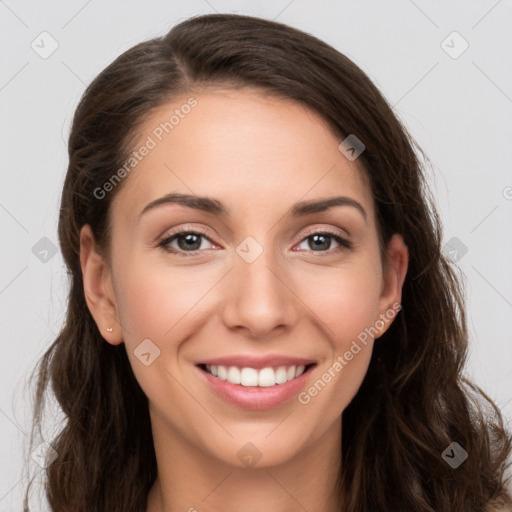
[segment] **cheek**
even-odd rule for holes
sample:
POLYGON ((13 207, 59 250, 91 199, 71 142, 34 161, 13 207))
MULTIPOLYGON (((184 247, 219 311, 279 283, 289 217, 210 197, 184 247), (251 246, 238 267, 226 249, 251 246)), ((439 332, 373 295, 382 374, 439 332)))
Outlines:
POLYGON ((197 329, 204 314, 204 303, 201 299, 206 296, 218 280, 206 272, 200 273, 157 266, 139 265, 141 266, 125 266, 124 271, 119 273, 119 286, 116 292, 119 313, 127 354, 138 382, 148 397, 158 400, 163 389, 177 397, 181 396, 180 388, 171 376, 179 373, 179 352, 181 344, 197 329), (149 354, 144 362, 145 353, 149 354))
POLYGON ((369 257, 341 265, 337 268, 320 268, 312 271, 300 273, 296 279, 297 288, 303 301, 321 322, 326 336, 334 342, 336 352, 344 351, 346 344, 359 335, 364 329, 373 325, 378 318, 379 302, 382 287, 381 274, 373 259, 369 257))
POLYGON ((349 336, 346 340, 339 340, 334 349, 331 359, 317 369, 309 387, 300 392, 297 397, 299 403, 304 407, 303 412, 312 418, 316 418, 318 430, 323 431, 329 427, 343 412, 357 393, 366 375, 371 357, 373 345, 373 341, 370 337, 364 343, 357 339, 351 340, 349 336))
POLYGON ((131 345, 145 338, 154 339, 157 345, 161 339, 173 339, 172 330, 178 331, 183 323, 188 323, 201 308, 201 300, 214 286, 219 277, 213 272, 200 272, 182 269, 174 269, 167 267, 141 265, 127 268, 123 275, 119 275, 121 284, 118 295, 119 314, 125 335, 125 343, 131 345))
POLYGON ((363 311, 357 316, 348 314, 345 320, 340 315, 340 321, 335 325, 331 324, 331 328, 335 329, 336 336, 331 336, 330 356, 316 370, 310 386, 297 396, 300 403, 306 406, 309 413, 316 417, 321 418, 321 423, 327 428, 345 409, 357 393, 366 375, 372 353, 374 340, 371 334, 370 328, 369 315, 363 311))
POLYGON ((368 258, 361 258, 339 268, 319 271, 314 274, 304 273, 300 279, 301 289, 305 302, 314 313, 329 345, 329 358, 322 362, 312 385, 302 396, 301 403, 307 404, 319 414, 325 414, 326 425, 343 411, 357 392, 366 374, 372 353, 376 322, 379 320, 379 301, 382 285, 380 267, 376 265, 373 256, 369 254, 368 258))

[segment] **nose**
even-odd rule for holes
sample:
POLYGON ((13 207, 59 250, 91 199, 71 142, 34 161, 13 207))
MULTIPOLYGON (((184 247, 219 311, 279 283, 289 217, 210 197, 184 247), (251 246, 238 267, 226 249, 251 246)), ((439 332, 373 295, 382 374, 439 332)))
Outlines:
POLYGON ((240 257, 236 256, 234 267, 225 283, 225 299, 222 315, 225 324, 230 330, 246 331, 251 337, 259 339, 272 337, 273 333, 282 334, 282 330, 288 328, 296 322, 299 317, 300 301, 293 291, 293 284, 290 277, 283 269, 278 267, 270 251, 264 250, 262 254, 250 264, 240 257))

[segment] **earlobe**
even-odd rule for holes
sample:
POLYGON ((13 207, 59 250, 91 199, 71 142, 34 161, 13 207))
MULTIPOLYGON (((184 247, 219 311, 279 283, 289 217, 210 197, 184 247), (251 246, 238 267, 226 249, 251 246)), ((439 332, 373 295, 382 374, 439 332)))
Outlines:
POLYGON ((396 232, 391 238, 388 244, 387 253, 387 263, 385 275, 383 277, 379 311, 380 319, 387 319, 387 321, 382 321, 382 328, 376 338, 380 337, 389 327, 401 308, 402 290, 408 268, 409 256, 408 249, 401 235, 396 232))
POLYGON ((83 279, 85 299, 90 312, 103 338, 109 343, 116 345, 122 342, 122 333, 118 316, 114 290, 112 283, 111 274, 108 264, 97 250, 95 238, 89 225, 83 225, 80 234, 80 261, 83 279))

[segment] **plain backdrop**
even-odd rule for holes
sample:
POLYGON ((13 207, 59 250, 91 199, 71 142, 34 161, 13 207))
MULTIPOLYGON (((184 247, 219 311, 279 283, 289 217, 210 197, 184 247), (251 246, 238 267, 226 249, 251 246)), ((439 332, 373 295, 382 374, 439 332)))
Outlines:
POLYGON ((0 241, 0 325, 1 331, 0 382, 0 512, 21 510, 23 481, 23 448, 31 426, 31 404, 26 382, 29 372, 59 332, 65 314, 67 279, 58 247, 56 228, 60 195, 67 164, 66 144, 73 112, 86 85, 117 56, 138 42, 166 33, 172 26, 190 16, 215 12, 234 12, 278 20, 314 34, 350 57, 371 77, 433 163, 430 179, 444 226, 444 247, 465 275, 471 350, 466 372, 496 401, 510 422, 512 415, 512 156, 511 152, 512 128, 512 1, 307 1, 303 0, 249 1, 200 0, 190 1, 106 1, 95 0, 37 1, 0 0, 0 37, 1 45, 0 90, 1 126, 0 241))

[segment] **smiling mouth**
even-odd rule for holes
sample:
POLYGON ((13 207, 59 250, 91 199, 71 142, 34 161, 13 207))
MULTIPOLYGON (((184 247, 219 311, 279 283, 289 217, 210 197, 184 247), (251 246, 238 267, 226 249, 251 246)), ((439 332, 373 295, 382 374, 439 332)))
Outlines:
POLYGON ((245 367, 214 365, 199 364, 198 367, 205 372, 221 380, 229 382, 232 384, 248 387, 273 387, 294 380, 310 370, 317 363, 312 363, 307 365, 295 366, 296 365, 273 367, 268 367, 257 369, 249 367, 245 367))

